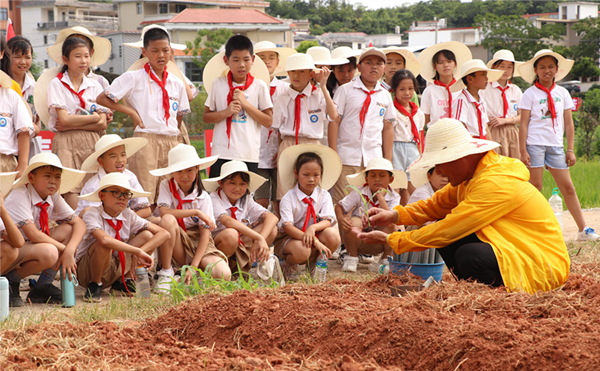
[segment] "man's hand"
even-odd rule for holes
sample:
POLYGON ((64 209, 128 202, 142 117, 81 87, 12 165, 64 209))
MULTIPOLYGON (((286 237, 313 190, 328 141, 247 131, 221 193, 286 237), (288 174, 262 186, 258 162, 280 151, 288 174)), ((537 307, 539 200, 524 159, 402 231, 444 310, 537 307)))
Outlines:
POLYGON ((363 215, 363 227, 369 225, 369 224, 366 218, 368 217, 370 221, 371 226, 386 226, 390 224, 397 224, 398 218, 398 212, 394 210, 390 210, 390 211, 378 208, 372 208, 368 210, 368 215, 363 215))
POLYGON ((367 244, 387 244, 387 238, 388 234, 384 232, 380 231, 374 231, 366 233, 361 231, 359 228, 353 227, 352 231, 358 238, 362 240, 367 244))

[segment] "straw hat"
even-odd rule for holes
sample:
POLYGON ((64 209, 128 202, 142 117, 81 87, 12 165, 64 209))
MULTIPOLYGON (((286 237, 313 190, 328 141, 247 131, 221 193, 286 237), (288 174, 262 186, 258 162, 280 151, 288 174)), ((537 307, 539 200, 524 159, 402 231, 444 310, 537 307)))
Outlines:
POLYGON ((118 146, 124 145, 125 147, 127 158, 131 157, 135 153, 145 146, 148 142, 147 139, 138 137, 123 139, 118 134, 109 134, 101 137, 95 144, 95 152, 90 155, 83 163, 81 166, 81 170, 87 172, 96 172, 99 168, 99 164, 97 160, 99 157, 109 150, 118 146))
POLYGON ((356 58, 361 54, 361 50, 356 50, 346 46, 342 46, 336 48, 331 51, 331 58, 334 59, 338 59, 343 58, 347 59, 352 58, 356 58))
POLYGON ((154 176, 162 176, 193 167, 198 166, 200 170, 208 168, 218 160, 219 155, 213 156, 206 158, 200 158, 198 155, 196 150, 193 146, 180 143, 169 151, 168 156, 168 166, 165 168, 161 168, 149 171, 154 176))
POLYGON ((18 172, 9 172, 5 173, 0 173, 0 194, 5 197, 7 196, 11 189, 14 181, 18 172))
MULTIPOLYGON (((203 72, 203 84, 206 91, 209 91, 213 81, 220 76, 226 76, 229 71, 229 67, 225 64, 224 60, 225 52, 220 52, 213 57, 206 65, 203 72)), ((259 79, 265 82, 269 87, 271 79, 268 69, 260 57, 255 57, 250 73, 255 79, 259 79)))
POLYGON ((111 43, 108 39, 92 35, 90 31, 83 27, 75 26, 75 27, 64 29, 60 31, 53 46, 47 48, 47 52, 50 58, 59 65, 63 65, 62 50, 63 42, 70 36, 74 34, 82 35, 88 37, 93 43, 94 54, 91 58, 91 66, 100 66, 107 62, 111 53, 111 43))
POLYGON ((303 70, 308 69, 312 70, 316 69, 311 56, 307 54, 297 54, 289 57, 288 59, 285 70, 288 71, 303 70))
POLYGON ((428 167, 430 168, 416 170, 412 170, 410 173, 410 180, 412 185, 416 188, 417 188, 425 184, 429 181, 428 178, 428 172, 432 167, 428 167))
POLYGON ((79 199, 92 202, 100 202, 101 200, 98 194, 103 190, 112 186, 115 186, 129 190, 133 194, 132 198, 143 197, 150 197, 152 193, 146 192, 141 192, 131 187, 127 175, 117 172, 106 174, 100 181, 99 187, 96 191, 88 194, 79 196, 79 199))
POLYGON ((404 58, 405 62, 405 69, 409 71, 416 77, 420 74, 422 67, 414 53, 406 49, 401 48, 397 47, 390 47, 382 49, 386 55, 392 53, 396 53, 400 55, 404 58))
POLYGON ((369 161, 365 169, 357 173, 350 175, 346 176, 346 178, 350 184, 358 188, 362 187, 366 182, 365 173, 372 170, 382 170, 392 172, 394 179, 394 181, 388 185, 393 189, 403 188, 407 188, 407 177, 405 172, 393 169, 393 165, 389 160, 382 158, 376 158, 369 161))
POLYGON ((86 173, 83 171, 64 167, 57 155, 50 153, 41 153, 32 157, 29 162, 29 166, 24 171, 21 177, 16 181, 14 183, 13 187, 17 187, 29 183, 28 174, 33 170, 45 166, 53 166, 62 169, 61 183, 59 191, 60 194, 67 193, 79 185, 83 179, 86 173))
POLYGON ((255 173, 248 171, 247 166, 243 161, 233 160, 223 164, 221 168, 220 175, 219 177, 211 178, 202 180, 205 190, 209 192, 215 192, 219 187, 218 181, 223 179, 232 174, 240 172, 248 174, 250 176, 250 180, 248 186, 248 191, 251 193, 257 190, 267 179, 264 178, 255 173))
POLYGON ((508 61, 514 63, 513 73, 513 77, 517 77, 520 76, 518 69, 524 62, 520 62, 515 60, 514 55, 511 50, 499 50, 494 54, 492 59, 487 62, 487 67, 492 69, 494 64, 499 61, 508 61))
POLYGON ((472 55, 470 49, 465 45, 456 41, 450 41, 448 42, 440 43, 429 47, 422 51, 418 56, 418 60, 422 67, 420 75, 429 82, 433 82, 436 74, 436 72, 433 67, 433 56, 438 52, 442 50, 448 50, 454 53, 456 60, 456 68, 453 75, 456 79, 460 71, 460 68, 463 64, 472 59, 472 55))
POLYGON ((574 61, 566 58, 559 54, 547 49, 544 49, 537 52, 532 59, 522 64, 519 68, 519 72, 522 78, 530 84, 533 84, 536 76, 534 67, 534 63, 539 59, 546 56, 552 56, 558 60, 558 68, 557 72, 555 76, 555 83, 565 78, 569 73, 573 66, 574 61))
POLYGON ((327 146, 314 144, 303 144, 286 148, 280 155, 278 161, 278 170, 280 174, 280 182, 285 192, 293 188, 295 184, 294 170, 297 159, 301 154, 311 152, 317 154, 321 159, 324 167, 320 185, 321 189, 328 190, 335 185, 342 171, 342 162, 337 152, 327 146))
MULTIPOLYGON (((141 49, 144 45, 143 44, 143 40, 146 32, 152 29, 160 29, 164 31, 169 37, 169 42, 171 39, 170 34, 167 29, 159 25, 154 24, 144 27, 142 30, 141 36, 139 41, 130 43, 123 43, 123 45, 130 47, 141 49)), ((184 50, 188 47, 184 44, 178 44, 171 42, 170 43, 171 48, 175 50, 184 50)))
POLYGON ((488 69, 482 60, 478 59, 474 59, 467 62, 461 66, 461 71, 460 75, 456 78, 456 82, 449 88, 453 92, 457 92, 467 87, 462 80, 462 78, 470 74, 480 71, 487 71, 487 76, 488 82, 494 82, 501 78, 504 73, 502 70, 498 70, 488 69))
MULTIPOLYGON (((173 74, 181 80, 185 85, 185 80, 182 73, 175 63, 171 62, 173 61, 168 61, 167 66, 167 70, 168 72, 173 74)), ((138 60, 134 63, 131 66, 128 70, 129 71, 135 71, 143 69, 146 63, 149 63, 149 58, 145 57, 138 60)))
POLYGON ((273 42, 269 41, 261 41, 254 44, 254 53, 256 54, 262 52, 274 52, 278 54, 279 63, 278 67, 274 70, 274 75, 287 76, 285 68, 287 63, 287 59, 291 56, 297 54, 297 52, 295 49, 286 47, 277 47, 273 42))
POLYGON ((445 118, 437 121, 428 131, 425 145, 425 149, 422 155, 408 167, 407 171, 410 172, 421 169, 428 169, 435 165, 454 161, 472 154, 483 153, 501 146, 497 142, 472 138, 463 124, 458 120, 449 118, 445 118))
POLYGON ((13 83, 11 77, 6 74, 5 72, 1 71, 0 72, 0 87, 8 88, 12 88, 11 87, 13 83))
POLYGON ((47 102, 47 90, 48 86, 53 79, 56 78, 62 67, 55 67, 47 70, 43 73, 37 81, 34 88, 34 104, 36 112, 40 118, 41 122, 47 126, 50 118, 50 115, 47 102))
POLYGON ((326 66, 343 65, 349 63, 349 60, 346 58, 337 58, 333 59, 330 50, 324 47, 317 46, 311 47, 305 53, 311 56, 315 65, 328 65, 326 66))

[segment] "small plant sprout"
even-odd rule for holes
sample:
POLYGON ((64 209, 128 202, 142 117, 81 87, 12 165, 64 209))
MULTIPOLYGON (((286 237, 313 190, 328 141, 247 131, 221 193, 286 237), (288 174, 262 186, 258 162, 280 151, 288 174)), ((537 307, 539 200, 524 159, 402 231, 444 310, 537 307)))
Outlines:
MULTIPOLYGON (((360 209, 361 216, 364 215, 368 215, 369 205, 374 203, 373 201, 377 196, 380 192, 385 192, 391 195, 389 191, 385 189, 381 189, 375 192, 370 198, 366 198, 358 188, 353 185, 347 185, 345 189, 346 194, 349 194, 348 188, 357 192, 359 195, 363 203, 363 208, 360 209)), ((371 232, 374 228, 371 226, 369 218, 367 218, 368 227, 363 228, 363 232, 371 232)))

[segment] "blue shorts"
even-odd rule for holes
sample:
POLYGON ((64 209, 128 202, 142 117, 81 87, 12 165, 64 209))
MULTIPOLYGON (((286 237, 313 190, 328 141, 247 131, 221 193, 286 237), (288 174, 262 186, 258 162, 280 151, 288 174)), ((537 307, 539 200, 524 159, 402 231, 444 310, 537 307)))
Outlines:
POLYGON ((568 168, 566 161, 566 155, 564 151, 564 147, 535 145, 525 145, 530 158, 531 168, 542 168, 544 165, 549 168, 563 170, 568 168))
MULTIPOLYGON (((420 155, 416 143, 412 142, 404 142, 394 141, 393 150, 393 156, 392 161, 394 170, 406 171, 406 170, 414 161, 418 159, 420 155)), ((410 180, 410 174, 407 173, 408 180, 410 180)))

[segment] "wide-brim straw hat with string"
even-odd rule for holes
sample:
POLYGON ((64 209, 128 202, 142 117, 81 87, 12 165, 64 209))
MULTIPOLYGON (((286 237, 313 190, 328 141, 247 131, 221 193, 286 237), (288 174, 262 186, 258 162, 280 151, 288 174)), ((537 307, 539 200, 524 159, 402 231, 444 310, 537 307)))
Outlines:
POLYGON ((306 54, 310 55, 313 59, 314 64, 319 66, 326 65, 326 66, 343 65, 349 63, 349 60, 346 58, 332 58, 330 50, 324 47, 317 46, 309 48, 306 52, 306 54))
MULTIPOLYGON (((220 76, 226 76, 230 70, 224 61, 225 52, 220 52, 213 57, 206 65, 203 72, 203 84, 206 91, 209 92, 213 81, 220 76)), ((269 87, 271 79, 268 69, 262 60, 257 56, 255 56, 253 64, 249 72, 255 79, 259 79, 265 82, 269 87)))
POLYGON ((537 52, 532 59, 522 64, 519 68, 519 72, 522 78, 530 84, 534 84, 535 79, 536 75, 534 65, 535 62, 540 59, 547 56, 551 56, 555 58, 558 62, 558 68, 557 72, 555 76, 555 83, 563 79, 568 75, 574 64, 574 61, 569 59, 564 58, 563 56, 557 53, 547 49, 544 49, 537 52))
POLYGON ((99 164, 97 159, 109 150, 122 145, 125 147, 127 158, 130 157, 142 148, 148 143, 147 139, 138 137, 122 139, 118 134, 108 134, 101 137, 95 144, 95 152, 90 155, 83 163, 81 167, 81 171, 91 172, 95 172, 99 170, 99 164))
POLYGON ((278 170, 280 174, 280 183, 285 192, 293 188, 296 182, 294 172, 296 162, 299 156, 304 153, 314 153, 320 157, 323 164, 323 170, 319 187, 327 191, 335 185, 342 171, 342 162, 337 152, 327 146, 312 144, 303 144, 286 148, 280 155, 278 161, 278 170))
POLYGON ((51 81, 57 76, 60 71, 62 67, 55 67, 47 70, 40 76, 35 85, 34 90, 34 104, 36 112, 40 118, 41 122, 48 126, 50 115, 47 100, 47 89, 51 81))
POLYGON ((410 171, 410 181, 412 185, 416 188, 417 188, 429 182, 428 175, 428 171, 434 167, 430 167, 426 169, 424 169, 414 170, 410 171))
POLYGON ((285 68, 286 68, 287 59, 291 56, 297 54, 297 52, 295 49, 286 47, 277 47, 273 42, 269 41, 261 41, 254 44, 254 53, 257 54, 263 52, 274 52, 278 54, 279 64, 275 70, 273 75, 278 76, 287 76, 285 68))
POLYGON ((441 43, 429 47, 422 51, 417 58, 422 67, 420 74, 423 78, 429 82, 433 82, 436 75, 433 65, 433 58, 436 53, 443 50, 449 50, 455 55, 456 61, 456 68, 452 75, 456 78, 459 74, 463 64, 472 59, 472 55, 471 52, 467 46, 457 41, 451 41, 447 42, 441 43))
POLYGON ((29 183, 28 176, 31 171, 44 166, 51 166, 62 169, 61 182, 59 190, 58 190, 60 194, 68 193, 79 185, 83 179, 86 173, 84 171, 68 168, 63 166, 59 158, 55 154, 49 153, 41 153, 32 157, 29 162, 29 166, 24 171, 21 177, 16 181, 14 183, 13 187, 17 187, 29 183))
POLYGON ((6 197, 10 191, 12 187, 18 172, 9 172, 5 173, 0 173, 0 194, 4 197, 6 197))
POLYGON ((520 75, 518 68, 525 62, 516 61, 513 53, 509 50, 499 50, 494 54, 492 59, 487 62, 487 67, 492 69, 494 64, 499 61, 506 61, 513 62, 514 65, 513 70, 513 77, 519 77, 520 75))
POLYGON ((248 191, 251 193, 257 190, 267 179, 255 173, 249 171, 246 164, 243 161, 233 160, 223 164, 221 168, 220 175, 219 177, 204 179, 202 181, 204 188, 209 192, 215 192, 219 187, 218 182, 232 174, 237 173, 245 173, 249 175, 250 179, 248 185, 248 191))
POLYGON ((456 78, 456 82, 449 88, 453 92, 457 92, 467 87, 462 80, 462 78, 476 72, 483 71, 487 72, 488 83, 494 82, 501 78, 505 71, 497 70, 489 69, 482 60, 478 59, 474 59, 467 62, 461 66, 461 71, 460 75, 456 78))
POLYGON ((193 146, 180 143, 169 151, 168 156, 168 167, 156 169, 149 172, 154 176, 163 176, 193 167, 199 166, 199 171, 207 168, 214 164, 218 159, 219 155, 204 158, 200 158, 196 150, 193 146))
POLYGON ((47 48, 47 52, 50 58, 59 65, 63 65, 62 52, 62 47, 65 40, 70 36, 76 34, 82 35, 92 40, 94 52, 91 58, 91 66, 100 66, 107 62, 111 53, 111 43, 108 39, 92 35, 90 31, 83 27, 75 26, 75 27, 64 29, 60 31, 53 46, 47 48))
POLYGON ((92 202, 101 202, 100 198, 99 193, 105 189, 110 187, 115 186, 129 190, 133 194, 131 198, 144 197, 150 197, 152 193, 146 192, 142 192, 135 189, 130 186, 129 180, 127 175, 117 172, 106 174, 100 181, 99 187, 96 191, 88 194, 79 196, 79 199, 92 202))
POLYGON ((366 172, 378 170, 388 171, 392 173, 394 180, 389 185, 392 189, 407 188, 407 177, 405 172, 393 169, 393 165, 389 160, 382 158, 376 158, 369 161, 365 169, 357 173, 346 176, 349 184, 358 188, 362 187, 367 181, 365 176, 366 172))
POLYGON ((11 77, 4 72, 2 71, 0 71, 0 87, 7 88, 9 88, 10 89, 13 83, 11 77))
POLYGON ((409 71, 416 77, 420 74, 422 67, 414 53, 406 49, 401 48, 392 46, 392 47, 383 48, 383 52, 387 55, 393 53, 399 54, 404 58, 405 62, 405 69, 409 71))
POLYGON ((286 71, 305 70, 315 70, 316 68, 314 64, 311 56, 306 54, 296 54, 288 58, 288 62, 286 66, 286 71))
POLYGON ((331 51, 331 58, 334 59, 344 58, 346 59, 353 58, 357 58, 361 55, 361 50, 356 50, 346 46, 342 46, 336 48, 331 51))
POLYGON ((473 154, 483 153, 501 146, 497 142, 473 138, 468 132, 465 126, 458 120, 449 118, 445 118, 437 121, 427 133, 427 138, 423 154, 407 168, 407 172, 422 169, 428 169, 438 164, 451 162, 473 154))
MULTIPOLYGON (((145 33, 152 29, 160 29, 164 31, 169 37, 169 41, 171 41, 171 36, 167 29, 159 25, 154 24, 146 26, 142 29, 141 37, 139 41, 128 43, 124 43, 122 44, 129 47, 141 49, 144 45, 143 40, 145 33)), ((184 50, 188 47, 184 44, 179 44, 171 42, 170 43, 171 48, 175 50, 184 50)))

